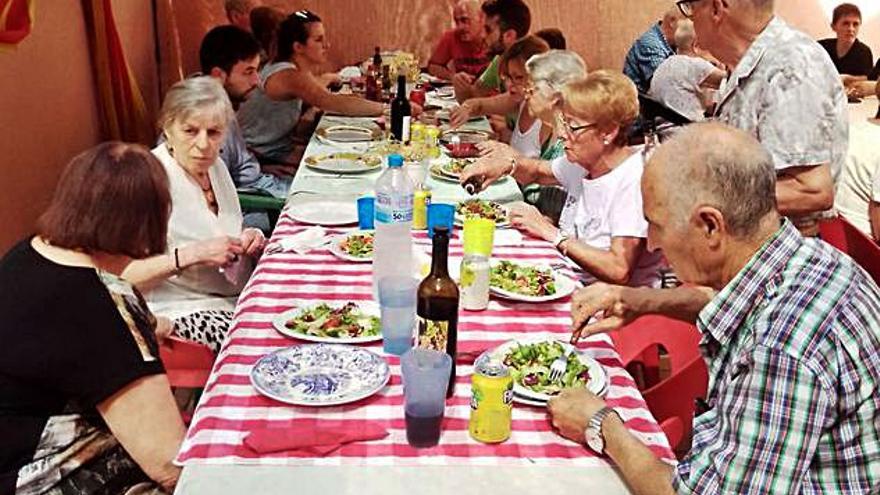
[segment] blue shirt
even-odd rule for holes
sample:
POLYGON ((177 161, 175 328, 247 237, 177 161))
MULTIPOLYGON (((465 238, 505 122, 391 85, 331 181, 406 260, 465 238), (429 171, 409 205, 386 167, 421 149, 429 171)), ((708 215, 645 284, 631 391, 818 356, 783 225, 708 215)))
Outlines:
POLYGON ((674 55, 674 51, 665 38, 660 28, 660 23, 657 23, 637 40, 633 44, 626 56, 623 70, 624 74, 634 82, 641 93, 648 93, 654 72, 664 60, 674 55))

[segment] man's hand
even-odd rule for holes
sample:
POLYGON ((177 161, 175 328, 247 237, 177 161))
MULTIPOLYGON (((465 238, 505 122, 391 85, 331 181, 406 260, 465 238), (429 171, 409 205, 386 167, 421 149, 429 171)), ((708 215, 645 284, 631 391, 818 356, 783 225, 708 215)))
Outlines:
POLYGON ((473 94, 473 85, 476 79, 475 77, 467 73, 459 72, 453 76, 452 81, 455 92, 455 96, 458 101, 462 102, 470 98, 473 94))
POLYGON ((572 331, 571 342, 575 343, 579 340, 595 334, 618 329, 641 315, 632 308, 625 296, 631 292, 630 288, 618 285, 612 285, 601 282, 596 282, 576 292, 572 297, 571 309, 572 319, 572 331), (586 323, 595 316, 595 322, 588 324, 586 323))
POLYGON ((604 401, 583 387, 563 389, 560 394, 550 399, 547 406, 553 427, 563 436, 581 444, 585 444, 584 431, 591 417, 606 405, 604 401))
POLYGON ((518 229, 534 237, 548 241, 552 241, 556 236, 558 229, 545 217, 540 212, 535 206, 524 203, 515 203, 509 209, 510 223, 518 229))

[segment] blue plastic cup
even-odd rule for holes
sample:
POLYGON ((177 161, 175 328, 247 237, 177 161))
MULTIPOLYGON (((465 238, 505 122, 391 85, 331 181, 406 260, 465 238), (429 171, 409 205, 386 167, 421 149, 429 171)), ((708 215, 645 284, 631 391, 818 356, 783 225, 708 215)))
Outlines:
POLYGON ((417 290, 419 281, 412 277, 391 276, 380 279, 378 283, 381 325, 383 340, 383 348, 386 353, 400 356, 413 347, 416 316, 416 310, 417 290))
POLYGON ((358 218, 359 228, 362 230, 370 230, 374 229, 374 217, 375 197, 362 197, 357 200, 358 218))
POLYGON ((429 237, 433 237, 434 229, 435 226, 446 226, 451 237, 454 228, 455 210, 455 205, 439 203, 433 203, 428 206, 427 213, 427 219, 428 233, 429 237))

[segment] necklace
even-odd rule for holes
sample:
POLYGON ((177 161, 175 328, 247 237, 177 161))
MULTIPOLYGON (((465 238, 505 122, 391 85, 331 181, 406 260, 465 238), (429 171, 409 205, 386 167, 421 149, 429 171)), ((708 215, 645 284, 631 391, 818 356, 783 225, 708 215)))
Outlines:
POLYGON ((197 174, 195 175, 191 175, 202 190, 204 196, 210 210, 216 215, 218 211, 218 204, 211 184, 210 177, 206 174, 197 174))

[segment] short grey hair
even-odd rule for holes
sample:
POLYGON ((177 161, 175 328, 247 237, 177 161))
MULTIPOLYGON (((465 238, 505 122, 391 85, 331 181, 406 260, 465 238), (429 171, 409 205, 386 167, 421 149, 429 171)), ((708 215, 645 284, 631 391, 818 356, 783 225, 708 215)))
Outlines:
POLYGON ((772 157, 756 139, 745 132, 720 123, 710 122, 690 125, 660 146, 648 162, 649 168, 662 161, 661 180, 664 184, 657 194, 664 196, 669 208, 670 221, 679 225, 687 224, 694 207, 698 205, 711 205, 721 212, 732 235, 742 238, 749 238, 758 231, 762 218, 776 210, 776 173, 772 157))
POLYGON ((209 76, 198 76, 180 81, 173 85, 167 92, 159 114, 158 125, 160 129, 167 129, 173 122, 185 119, 195 114, 206 114, 215 115, 221 118, 226 125, 235 115, 231 103, 225 90, 218 80, 209 76))
POLYGON ((525 64, 526 70, 532 82, 536 87, 545 86, 555 93, 561 91, 562 87, 570 82, 582 79, 587 75, 587 65, 578 54, 569 50, 550 50, 550 51, 532 56, 525 64))
POLYGON ((683 19, 678 22, 674 37, 674 41, 677 47, 686 47, 692 45, 696 37, 694 26, 692 21, 688 19, 683 19))

